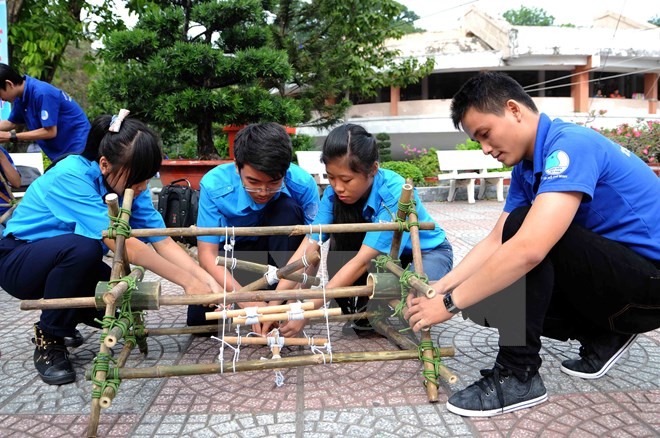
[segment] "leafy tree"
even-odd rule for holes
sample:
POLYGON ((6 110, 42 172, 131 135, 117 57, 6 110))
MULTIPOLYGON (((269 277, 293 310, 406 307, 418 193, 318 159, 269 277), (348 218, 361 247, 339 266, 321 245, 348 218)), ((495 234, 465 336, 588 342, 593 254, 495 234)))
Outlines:
POLYGON ((228 0, 220 2, 206 0, 132 2, 128 6, 139 12, 139 20, 134 29, 112 33, 107 39, 105 48, 100 53, 104 61, 98 81, 92 85, 91 93, 99 102, 93 112, 114 112, 120 106, 131 109, 132 113, 164 130, 194 127, 196 132, 199 159, 219 158, 214 143, 213 124, 236 125, 261 121, 274 121, 283 124, 298 124, 304 120, 304 112, 300 102, 271 93, 271 88, 287 82, 293 73, 285 52, 273 49, 267 15, 260 0, 228 0))
POLYGON ((504 19, 512 25, 521 26, 553 26, 555 17, 550 15, 544 10, 545 9, 532 7, 532 8, 521 6, 518 10, 511 9, 506 11, 503 15, 504 19))
MULTIPOLYGON (((123 22, 114 15, 114 1, 109 2, 42 0, 8 0, 7 4, 9 33, 8 44, 10 57, 9 63, 18 70, 37 78, 48 82, 52 81, 58 68, 62 65, 65 51, 70 44, 77 46, 81 42, 99 39, 108 31, 124 28, 123 22)), ((85 61, 78 69, 82 68, 89 73, 95 68, 89 55, 82 59, 85 61)))
MULTIPOLYGON (((341 119, 350 104, 349 96, 374 97, 382 87, 394 86, 403 87, 417 82, 432 71, 433 63, 432 58, 421 64, 417 59, 400 59, 398 51, 387 48, 383 43, 390 38, 401 38, 406 24, 411 24, 415 16, 395 0, 280 0, 275 9, 276 16, 272 27, 276 46, 286 51, 295 71, 292 83, 297 88, 296 93, 309 101, 318 116, 309 124, 319 126, 331 126, 341 119)), ((280 83, 280 92, 286 93, 285 85, 280 83)))

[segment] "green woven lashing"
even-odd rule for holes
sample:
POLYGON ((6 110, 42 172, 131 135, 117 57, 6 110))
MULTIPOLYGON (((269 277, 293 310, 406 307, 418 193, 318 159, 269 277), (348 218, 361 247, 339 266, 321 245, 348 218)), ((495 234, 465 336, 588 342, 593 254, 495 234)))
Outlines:
POLYGON ((123 208, 120 208, 118 216, 116 217, 109 215, 110 220, 110 224, 108 230, 108 238, 115 239, 119 235, 129 239, 131 232, 131 228, 128 221, 121 219, 122 212, 127 214, 131 216, 131 211, 123 208))
POLYGON ((100 398, 107 387, 112 387, 116 393, 120 384, 120 380, 118 376, 119 368, 114 368, 110 372, 110 363, 116 363, 109 353, 99 353, 94 359, 91 374, 92 378, 91 379, 93 384, 98 387, 92 391, 92 398, 100 398), (106 379, 102 382, 96 378, 97 373, 102 371, 106 372, 106 379))
POLYGON ((433 346, 432 340, 427 340, 425 341, 421 341, 419 345, 419 360, 423 362, 432 363, 433 365, 433 369, 426 370, 425 367, 422 367, 422 375, 425 380, 425 384, 428 382, 438 385, 439 375, 439 368, 442 362, 440 355, 440 349, 433 346), (427 358, 422 354, 427 350, 431 350, 433 353, 433 358, 427 358))

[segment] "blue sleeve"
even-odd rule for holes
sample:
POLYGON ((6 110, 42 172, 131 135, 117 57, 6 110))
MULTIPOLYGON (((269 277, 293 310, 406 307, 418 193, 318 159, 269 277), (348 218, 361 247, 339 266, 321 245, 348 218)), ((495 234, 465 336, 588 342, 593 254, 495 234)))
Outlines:
POLYGON ((532 201, 523 189, 523 179, 518 166, 513 168, 510 185, 508 193, 506 197, 505 205, 503 211, 509 213, 519 207, 530 206, 532 201))
POLYGON ((47 127, 57 126, 61 100, 61 92, 58 90, 57 94, 50 93, 44 93, 39 96, 40 102, 40 111, 39 118, 42 127, 46 128, 47 127))
POLYGON ((597 150, 591 149, 588 153, 579 141, 566 141, 560 136, 552 146, 547 155, 541 180, 537 194, 549 192, 580 192, 586 195, 584 202, 590 202, 600 175, 600 168, 599 161, 601 157, 597 150))
POLYGON ((318 187, 315 181, 311 178, 311 184, 309 184, 305 187, 305 191, 301 195, 301 199, 298 201, 302 208, 305 218, 305 224, 309 224, 313 222, 316 217, 318 213, 320 200, 318 187))
MULTIPOLYGON (((394 232, 392 231, 372 231, 366 233, 363 244, 382 253, 389 253, 394 232)), ((398 210, 398 198, 393 197, 391 202, 387 205, 383 202, 381 202, 378 209, 375 213, 372 219, 372 223, 390 223, 395 221, 395 215, 398 210)), ((409 239, 409 233, 405 231, 402 235, 402 239, 399 254, 406 245, 409 239)))
MULTIPOLYGON (((132 208, 130 224, 133 229, 165 228, 165 224, 163 218, 156 210, 153 205, 150 192, 149 190, 146 190, 134 198, 132 208)), ((152 243, 164 240, 167 236, 150 236, 140 238, 141 241, 152 243)))
MULTIPOLYGON (((334 192, 329 185, 324 192, 324 194, 320 202, 317 215, 312 223, 314 225, 320 225, 332 224, 334 220, 333 211, 332 198, 334 198, 334 192)), ((319 240, 319 233, 308 234, 309 238, 318 242, 319 240)), ((328 233, 323 232, 323 241, 327 240, 328 236, 328 233)))
MULTIPOLYGON (((219 227, 227 227, 225 218, 216 205, 211 195, 212 191, 205 185, 205 181, 202 181, 200 187, 200 197, 198 206, 197 227, 210 227, 214 228, 219 227)), ((204 242, 218 244, 225 239, 220 236, 198 236, 198 240, 204 242)))
POLYGON ((25 124, 25 120, 23 116, 24 110, 24 103, 20 100, 16 100, 12 105, 11 112, 8 118, 11 123, 18 124, 25 124))

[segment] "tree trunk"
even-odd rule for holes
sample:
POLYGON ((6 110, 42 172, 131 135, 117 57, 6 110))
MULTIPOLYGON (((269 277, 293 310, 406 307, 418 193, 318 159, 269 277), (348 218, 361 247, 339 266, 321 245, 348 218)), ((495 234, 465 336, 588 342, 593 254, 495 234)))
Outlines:
POLYGON ((201 120, 197 127, 197 140, 198 144, 197 148, 198 152, 198 159, 203 160, 212 160, 220 158, 214 146, 213 139, 212 122, 210 118, 206 117, 201 120))

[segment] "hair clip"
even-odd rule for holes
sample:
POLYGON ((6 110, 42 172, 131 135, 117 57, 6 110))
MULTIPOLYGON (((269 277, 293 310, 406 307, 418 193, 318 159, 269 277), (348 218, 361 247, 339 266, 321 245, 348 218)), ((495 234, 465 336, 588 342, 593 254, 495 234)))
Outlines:
POLYGON ((110 132, 114 132, 116 133, 120 131, 121 125, 124 120, 130 113, 130 111, 126 109, 120 109, 119 114, 115 115, 112 116, 112 119, 110 125, 108 129, 110 132))

